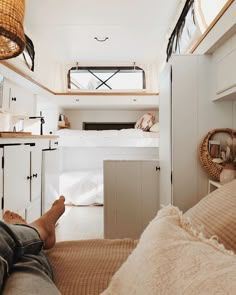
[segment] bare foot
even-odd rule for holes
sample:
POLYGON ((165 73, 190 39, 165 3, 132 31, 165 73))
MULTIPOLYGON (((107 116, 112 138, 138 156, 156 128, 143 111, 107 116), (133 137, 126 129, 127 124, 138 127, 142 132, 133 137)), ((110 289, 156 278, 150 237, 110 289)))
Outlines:
POLYGON ((5 212, 3 216, 3 220, 7 223, 12 224, 27 224, 26 220, 24 219, 18 214, 14 212, 8 210, 8 211, 5 212))
POLYGON ((65 210, 65 203, 64 205, 65 200, 64 196, 60 196, 60 198, 54 202, 51 208, 43 215, 38 219, 30 224, 29 225, 35 228, 36 228, 40 235, 40 236, 44 243, 44 249, 49 249, 53 247, 55 243, 56 239, 55 238, 55 226, 57 221, 64 212, 65 210))

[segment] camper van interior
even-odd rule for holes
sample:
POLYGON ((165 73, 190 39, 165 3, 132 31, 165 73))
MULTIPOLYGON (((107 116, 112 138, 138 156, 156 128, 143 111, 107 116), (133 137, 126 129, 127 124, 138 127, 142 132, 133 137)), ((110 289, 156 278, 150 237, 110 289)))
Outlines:
POLYGON ((56 226, 57 245, 47 252, 55 273, 55 284, 62 294, 181 294, 234 294, 236 289, 235 281, 236 221, 236 89, 236 2, 232 0, 197 0, 97 1, 63 0, 59 1, 3 0, 0 6, 0 156, 3 161, 0 169, 1 217, 7 209, 18 213, 29 223, 43 215, 60 195, 65 195, 66 210, 56 226))

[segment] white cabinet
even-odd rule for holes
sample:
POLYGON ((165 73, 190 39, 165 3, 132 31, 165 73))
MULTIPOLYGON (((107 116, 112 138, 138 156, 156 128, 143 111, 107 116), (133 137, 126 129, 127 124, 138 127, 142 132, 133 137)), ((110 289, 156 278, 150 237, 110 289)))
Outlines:
POLYGON ((4 156, 3 175, 3 188, 4 210, 8 209, 20 213, 29 223, 41 215, 41 173, 42 151, 36 149, 36 148, 29 145, 12 145, 8 146, 4 146, 3 151, 4 156))
POLYGON ((139 238, 141 234, 150 221, 155 217, 159 208, 159 162, 156 160, 135 160, 131 161, 127 160, 123 161, 119 160, 105 160, 104 163, 104 238, 139 238))
POLYGON ((208 56, 186 55, 176 55, 171 58, 161 76, 160 83, 160 104, 159 108, 160 132, 160 147, 159 151, 160 159, 160 202, 164 205, 172 204, 185 211, 194 205, 203 197, 207 194, 208 186, 208 177, 201 167, 198 154, 200 141, 208 131, 217 128, 232 127, 232 101, 213 102, 211 99, 211 87, 209 78, 211 75, 211 60, 208 56))
POLYGON ((58 198, 59 192, 59 165, 60 161, 59 156, 59 150, 57 149, 46 149, 48 150, 43 150, 42 155, 42 213, 44 213, 51 207, 53 202, 58 198))
POLYGON ((6 79, 4 79, 3 84, 3 94, 2 105, 1 107, 2 111, 25 116, 35 115, 36 111, 36 95, 35 95, 28 90, 18 86, 10 81, 6 79))
POLYGON ((215 66, 216 68, 216 92, 215 97, 218 98, 236 98, 236 66, 235 68, 236 60, 236 48, 227 54, 218 61, 215 66))
POLYGON ((224 43, 216 50, 212 56, 212 59, 214 70, 212 74, 212 94, 213 100, 222 99, 236 99, 236 66, 235 68, 236 62, 236 33, 224 43))

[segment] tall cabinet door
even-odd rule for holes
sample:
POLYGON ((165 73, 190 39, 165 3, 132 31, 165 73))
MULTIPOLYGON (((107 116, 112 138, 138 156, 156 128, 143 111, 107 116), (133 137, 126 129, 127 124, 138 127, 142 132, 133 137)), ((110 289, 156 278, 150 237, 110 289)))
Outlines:
POLYGON ((32 201, 41 197, 41 175, 42 157, 42 151, 40 150, 33 150, 30 152, 31 168, 31 200, 29 201, 32 201))
POLYGON ((25 217, 25 209, 30 200, 30 147, 25 145, 17 145, 15 146, 5 146, 4 149, 4 209, 7 210, 7 209, 15 211, 19 213, 25 217))
POLYGON ((166 205, 173 204, 172 189, 172 85, 171 81, 172 77, 172 66, 168 64, 165 69, 161 75, 160 80, 161 81, 160 86, 160 103, 159 107, 161 111, 160 111, 159 115, 160 127, 160 149, 159 147, 160 165, 161 169, 160 174, 160 205, 166 205))
POLYGON ((55 149, 50 149, 52 150, 43 150, 42 161, 42 213, 44 213, 51 207, 53 202, 58 198, 59 194, 59 150, 55 149))
POLYGON ((41 176, 42 156, 42 151, 37 149, 33 148, 30 153, 30 160, 31 164, 30 169, 31 180, 30 193, 30 202, 26 210, 26 216, 27 222, 31 222, 41 216, 41 176))

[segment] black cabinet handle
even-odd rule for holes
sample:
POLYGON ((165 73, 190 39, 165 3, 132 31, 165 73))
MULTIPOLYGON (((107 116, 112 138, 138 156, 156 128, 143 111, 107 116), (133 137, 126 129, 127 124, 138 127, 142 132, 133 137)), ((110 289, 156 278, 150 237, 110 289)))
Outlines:
POLYGON ((27 180, 33 179, 32 178, 32 176, 27 176, 27 180))
POLYGON ((35 175, 34 173, 32 177, 38 178, 37 177, 37 172, 35 175))
POLYGON ((160 172, 160 169, 161 168, 156 166, 156 171, 158 171, 159 170, 160 172))
POLYGON ((56 145, 58 145, 58 141, 57 141, 53 143, 56 145))
POLYGON ((16 101, 16 97, 12 97, 12 101, 16 101))

